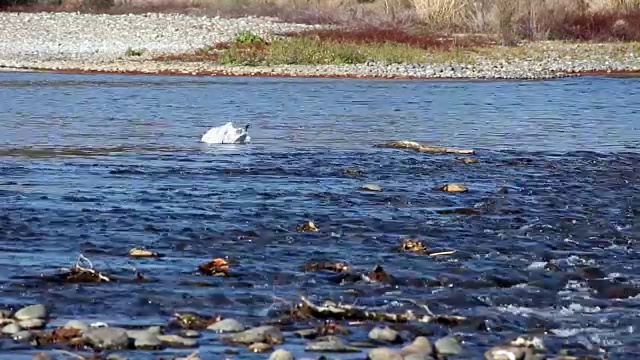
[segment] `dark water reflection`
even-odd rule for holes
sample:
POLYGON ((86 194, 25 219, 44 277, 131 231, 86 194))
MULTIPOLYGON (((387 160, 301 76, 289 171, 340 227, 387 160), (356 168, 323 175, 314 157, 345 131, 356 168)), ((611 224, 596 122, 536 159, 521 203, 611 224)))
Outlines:
MULTIPOLYGON (((249 324, 263 321, 277 308, 304 292, 317 300, 333 299, 391 310, 411 306, 404 298, 428 303, 434 312, 484 317, 487 330, 450 328, 466 340, 465 348, 478 352, 517 334, 546 332, 545 339, 551 349, 603 347, 619 360, 638 351, 639 273, 637 240, 640 233, 640 82, 636 79, 583 78, 543 82, 443 82, 132 77, 0 73, 0 259, 1 303, 8 307, 43 301, 51 307, 57 325, 73 318, 122 324, 162 324, 178 309, 236 317, 249 324), (133 277, 135 268, 154 282, 79 286, 44 283, 31 277, 73 264, 82 252, 98 266, 120 276, 133 277), (396 278, 394 284, 338 283, 334 274, 301 272, 301 266, 309 259, 338 259, 366 272, 379 263, 396 278), (383 140, 407 138, 478 150, 479 164, 467 165, 448 155, 430 155, 370 147, 383 140), (252 123, 254 144, 246 146, 206 146, 197 142, 206 129, 229 120, 252 123), (394 251, 401 237, 418 236, 432 248, 457 249, 454 255, 431 258, 394 251), (219 256, 229 256, 235 278, 204 278, 193 271, 200 263, 219 256), (160 259, 133 260, 125 255, 133 246, 145 246, 167 255, 160 259), (467 194, 448 194, 433 190, 434 186, 461 181, 471 189, 467 194), (297 233, 295 225, 312 218, 321 229, 320 233, 297 233), (478 215, 438 214, 438 210, 463 207, 480 210, 478 215), (380 194, 357 190, 364 182, 382 185, 380 194), (365 171, 360 178, 343 174, 345 167, 365 171)), ((223 351, 210 333, 200 340, 202 353, 214 358, 223 351)), ((423 330, 440 337, 449 330, 425 324, 423 330)), ((294 349, 305 341, 290 338, 284 346, 294 349)), ((0 342, 20 354, 27 354, 4 339, 0 342)), ((364 340, 365 328, 349 339, 364 340)), ((256 358, 244 350, 234 358, 256 358)), ((364 352, 340 358, 365 358, 364 352)))

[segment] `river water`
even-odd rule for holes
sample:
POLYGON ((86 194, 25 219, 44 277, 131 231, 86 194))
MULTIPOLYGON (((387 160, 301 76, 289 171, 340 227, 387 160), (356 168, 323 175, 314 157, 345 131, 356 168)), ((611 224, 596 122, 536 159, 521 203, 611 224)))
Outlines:
MULTIPOLYGON (((234 317, 251 326, 269 319, 275 310, 305 294, 315 301, 333 300, 390 311, 417 308, 403 298, 428 304, 433 312, 483 317, 483 330, 418 324, 429 336, 460 335, 468 358, 482 358, 481 352, 519 334, 541 334, 552 353, 561 349, 594 354, 603 347, 609 359, 626 359, 640 351, 639 320, 640 152, 640 80, 590 77, 542 81, 419 81, 74 75, 0 72, 0 305, 13 308, 43 302, 51 309, 51 328, 72 319, 125 325, 166 323, 176 310, 234 317), (82 252, 96 267, 122 277, 133 277, 134 269, 153 280, 147 283, 58 284, 46 282, 37 277, 74 264, 82 252), (393 283, 337 282, 335 273, 301 271, 302 264, 315 258, 348 262, 356 271, 369 271, 378 263, 396 279, 393 283), (372 146, 396 138, 477 150, 477 165, 455 161, 456 155, 434 155, 372 146), (229 120, 240 126, 250 122, 253 142, 247 145, 204 145, 198 141, 204 132, 229 120), (418 237, 432 248, 457 250, 453 255, 433 257, 395 251, 402 237, 418 237), (206 277, 195 273, 196 266, 215 257, 228 257, 234 277, 206 277), (126 255, 131 247, 146 247, 166 255, 159 259, 132 259, 126 255), (453 194, 436 191, 434 187, 452 182, 465 183, 470 192, 453 194), (480 215, 440 214, 436 211, 455 207, 476 208, 480 215), (296 225, 312 219, 321 229, 316 233, 297 233, 296 225), (367 183, 381 185, 382 192, 362 192, 358 188, 367 183), (346 168, 363 170, 364 176, 344 175, 346 168)), ((202 358, 223 358, 224 347, 206 330, 199 340, 202 358)), ((12 352, 12 358, 30 358, 31 348, 0 338, 0 347, 12 352)), ((302 355, 304 340, 288 336, 283 346, 302 355)), ((173 351, 123 352, 135 358, 153 358, 173 351)), ((268 358, 239 348, 233 359, 268 358)), ((366 340, 367 326, 344 338, 351 341, 366 340)), ((367 351, 338 356, 343 359, 365 359, 367 351)))

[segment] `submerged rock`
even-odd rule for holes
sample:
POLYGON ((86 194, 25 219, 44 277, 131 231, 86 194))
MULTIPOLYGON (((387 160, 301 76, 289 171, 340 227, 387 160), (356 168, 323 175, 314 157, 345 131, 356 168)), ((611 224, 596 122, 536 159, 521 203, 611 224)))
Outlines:
POLYGON ((403 356, 391 349, 386 347, 382 347, 380 348, 376 348, 369 351, 367 358, 367 360, 403 360, 403 356))
POLYGON ((161 257, 161 254, 160 254, 156 252, 141 248, 131 248, 129 252, 129 256, 139 258, 147 257, 151 257, 155 258, 157 257, 161 257))
POLYGON ((351 352, 359 352, 360 349, 346 344, 339 338, 335 336, 327 336, 327 337, 320 339, 316 341, 309 342, 305 348, 306 351, 329 352, 338 352, 342 353, 351 352))
POLYGON ((451 336, 447 336, 437 340, 434 344, 436 349, 439 354, 448 355, 456 355, 461 354, 463 350, 459 342, 455 337, 451 336))
POLYGON ((527 355, 531 356, 532 351, 529 349, 516 346, 502 345, 500 346, 496 346, 486 351, 484 355, 486 360, 524 360, 527 355))
POLYGON ((180 335, 186 338, 196 338, 200 337, 200 333, 198 331, 189 329, 187 329, 180 332, 180 335))
POLYGON ((89 326, 83 322, 76 320, 69 320, 63 327, 63 328, 68 329, 77 329, 83 331, 89 330, 89 326))
POLYGON ((302 232, 317 232, 320 230, 313 221, 308 221, 304 223, 297 226, 296 229, 297 231, 302 232))
POLYGON ((268 359, 269 360, 295 360, 295 359, 292 353, 286 350, 282 349, 276 349, 276 350, 272 352, 268 359))
POLYGON ((134 347, 141 349, 156 349, 161 347, 162 341, 158 338, 158 334, 154 332, 146 330, 141 331, 132 332, 134 331, 128 331, 128 336, 134 340, 134 347))
POLYGON ((412 343, 404 347, 397 352, 406 358, 410 355, 427 355, 431 356, 434 352, 433 346, 429 339, 423 336, 417 336, 412 343))
POLYGON ((22 330, 22 328, 16 323, 11 323, 9 324, 4 326, 1 331, 4 334, 12 335, 22 330))
POLYGON ((448 184, 434 188, 438 190, 446 192, 467 192, 468 188, 465 186, 461 184, 451 183, 453 184, 448 184))
POLYGON ((237 333, 224 336, 221 340, 232 343, 249 345, 249 344, 261 342, 274 345, 283 343, 284 339, 283 335, 279 328, 267 325, 253 328, 237 333))
POLYGON ((53 360, 53 359, 49 354, 42 352, 40 352, 35 354, 34 355, 32 359, 33 360, 53 360))
POLYGON ((116 327, 105 327, 101 328, 91 328, 84 332, 82 338, 85 343, 96 349, 124 349, 128 347, 129 341, 129 337, 125 329, 116 327))
POLYGON ((379 185, 373 184, 366 184, 361 187, 362 191, 363 190, 375 192, 379 192, 383 190, 382 189, 379 185))
POLYGON ((385 328, 380 327, 376 327, 370 330, 368 337, 373 340, 384 341, 394 343, 402 341, 397 331, 394 330, 387 326, 383 327, 385 328))
POLYGON ((478 163, 478 160, 476 158, 466 157, 458 157, 455 159, 466 164, 473 164, 478 163))
POLYGON ((254 352, 259 353, 269 351, 273 349, 272 345, 266 343, 260 342, 256 343, 252 343, 248 348, 251 352, 254 352))
POLYGON ((29 342, 34 336, 34 332, 26 330, 22 330, 13 334, 12 338, 17 341, 29 342))
POLYGON ((159 340, 170 345, 174 347, 184 347, 188 348, 197 347, 198 343, 196 340, 182 337, 177 335, 172 334, 166 335, 161 335, 156 335, 159 340))
POLYGON ((226 318, 228 319, 223 319, 215 323, 208 326, 207 329, 208 330, 219 332, 239 332, 245 330, 245 326, 237 320, 230 318, 226 318))
POLYGON ((44 320, 36 318, 32 318, 34 319, 26 319, 18 322, 18 323, 22 328, 27 329, 39 329, 44 328, 45 324, 46 324, 44 320))

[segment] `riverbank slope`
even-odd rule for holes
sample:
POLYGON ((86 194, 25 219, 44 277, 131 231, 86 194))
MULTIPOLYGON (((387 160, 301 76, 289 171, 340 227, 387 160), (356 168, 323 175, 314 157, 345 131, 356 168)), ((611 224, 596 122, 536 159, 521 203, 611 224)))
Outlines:
POLYGON ((595 72, 640 72, 640 42, 608 42, 604 43, 548 41, 523 42, 516 46, 501 46, 491 41, 468 37, 452 38, 436 38, 432 36, 399 34, 398 30, 380 31, 377 38, 361 39, 379 30, 367 30, 348 36, 339 33, 343 30, 317 25, 285 23, 275 18, 246 17, 242 18, 226 18, 181 14, 136 14, 116 15, 69 13, 0 13, 0 67, 7 69, 25 69, 76 72, 156 73, 160 74, 349 77, 468 78, 546 79, 595 72))

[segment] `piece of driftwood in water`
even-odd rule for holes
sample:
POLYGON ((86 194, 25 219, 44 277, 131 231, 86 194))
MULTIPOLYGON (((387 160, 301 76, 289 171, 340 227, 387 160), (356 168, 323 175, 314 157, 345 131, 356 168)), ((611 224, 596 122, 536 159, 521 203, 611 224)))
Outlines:
POLYGON ((390 141, 386 143, 374 145, 374 147, 379 148, 409 149, 414 150, 425 153, 442 153, 465 154, 475 154, 475 150, 471 149, 459 149, 444 147, 437 147, 433 146, 423 145, 415 141, 403 140, 397 140, 395 141, 390 141))
POLYGON ((110 277, 97 270, 93 269, 93 265, 90 260, 85 257, 84 255, 80 254, 76 263, 68 269, 64 269, 66 271, 58 276, 62 281, 70 283, 86 283, 109 282, 113 281, 110 277), (84 262, 88 267, 80 265, 84 262))
POLYGON ((327 300, 323 305, 316 305, 307 298, 302 295, 301 302, 298 306, 298 310, 304 313, 307 313, 313 317, 325 319, 364 320, 369 320, 393 322, 405 322, 417 320, 419 319, 413 312, 409 310, 404 313, 396 314, 392 313, 369 311, 350 305, 337 304, 327 300))
POLYGON ((316 305, 307 298, 302 295, 301 302, 298 306, 298 311, 307 314, 312 317, 326 319, 353 320, 369 320, 391 322, 397 323, 415 321, 434 323, 445 325, 457 325, 467 321, 468 317, 453 315, 441 315, 435 314, 425 305, 418 304, 414 301, 409 301, 423 308, 427 314, 419 318, 413 311, 408 310, 403 313, 393 313, 370 311, 350 305, 338 304, 327 300, 323 305, 316 305))
POLYGON ((467 317, 455 315, 441 315, 433 313, 427 305, 421 304, 415 301, 410 299, 405 299, 415 305, 423 308, 427 314, 422 317, 419 321, 427 323, 436 323, 444 325, 458 325, 469 320, 467 317))

